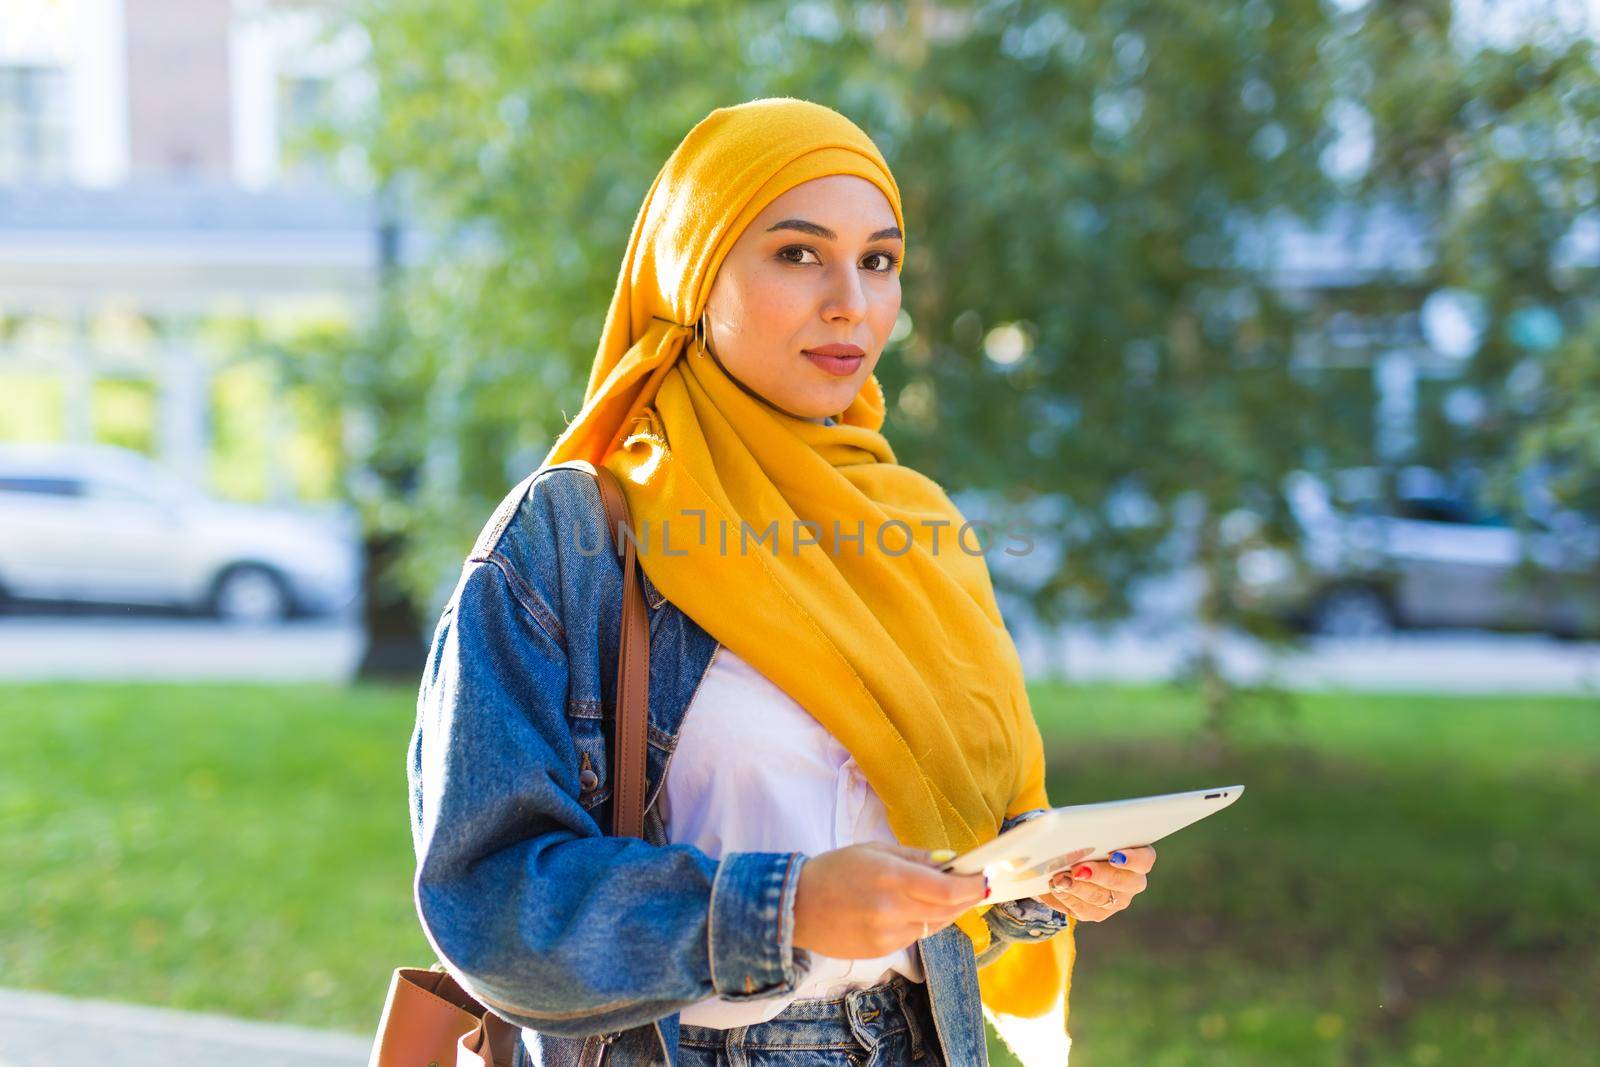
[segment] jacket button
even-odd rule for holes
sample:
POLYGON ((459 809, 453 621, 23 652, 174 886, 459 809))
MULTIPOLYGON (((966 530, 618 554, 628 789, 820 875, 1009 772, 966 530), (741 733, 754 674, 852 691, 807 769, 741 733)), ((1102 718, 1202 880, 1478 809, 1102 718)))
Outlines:
POLYGON ((585 768, 580 773, 580 784, 584 790, 592 790, 597 786, 599 781, 598 776, 594 770, 585 768))

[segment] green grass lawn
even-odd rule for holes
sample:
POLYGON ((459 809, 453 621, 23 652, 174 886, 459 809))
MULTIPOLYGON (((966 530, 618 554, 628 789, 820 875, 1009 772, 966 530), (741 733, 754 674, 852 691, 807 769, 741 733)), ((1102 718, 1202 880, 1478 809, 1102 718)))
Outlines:
MULTIPOLYGON (((1512 1065, 1590 1062, 1600 1041, 1600 700, 1305 696, 1291 715, 1246 704, 1234 744, 1220 756, 1197 743, 1198 703, 1178 690, 1038 686, 1033 697, 1051 754, 1051 798, 1058 804, 1244 782, 1249 790, 1235 807, 1163 843, 1150 891, 1112 923, 1081 926, 1073 1005, 1074 1067, 1126 1065, 1512 1065)), ((296 686, 35 685, 0 690, 0 895, 0 969, 6 984, 369 1031, 392 966, 432 962, 411 910, 404 760, 415 694, 409 689, 296 686)))
POLYGON ((1290 717, 1247 706, 1231 753, 1211 759, 1192 741, 1199 709, 1169 692, 1041 688, 1034 695, 1050 753, 1053 803, 1245 782, 1249 790, 1235 806, 1160 845, 1159 876, 1135 908, 1103 926, 1080 926, 1073 1022, 1076 1064, 1289 1065, 1335 1064, 1498 1065, 1589 1062, 1600 1045, 1600 957, 1600 700, 1304 696, 1290 717))

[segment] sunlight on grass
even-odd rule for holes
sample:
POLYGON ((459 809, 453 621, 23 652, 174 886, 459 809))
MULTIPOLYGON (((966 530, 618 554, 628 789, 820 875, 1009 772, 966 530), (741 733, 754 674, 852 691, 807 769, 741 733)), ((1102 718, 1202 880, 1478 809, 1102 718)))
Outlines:
MULTIPOLYGON (((1250 704, 1241 711, 1234 745, 1212 761, 1195 742, 1199 705, 1177 690, 1039 685, 1032 692, 1050 755, 1050 795, 1057 804, 1244 782, 1250 790, 1234 808, 1163 843, 1150 891, 1113 923, 1081 926, 1072 1015, 1075 1065, 1268 1065, 1582 1062, 1600 1038, 1591 1007, 1600 972, 1592 947, 1600 938, 1600 851, 1591 813, 1600 808, 1600 702, 1581 700, 1308 695, 1289 716, 1250 704)), ((0 960, 9 984, 370 1032, 392 967, 433 962, 413 913, 404 760, 415 700, 410 688, 201 685, 26 685, 0 693, 8 772, 0 778, 0 889, 14 905, 0 913, 0 960)))

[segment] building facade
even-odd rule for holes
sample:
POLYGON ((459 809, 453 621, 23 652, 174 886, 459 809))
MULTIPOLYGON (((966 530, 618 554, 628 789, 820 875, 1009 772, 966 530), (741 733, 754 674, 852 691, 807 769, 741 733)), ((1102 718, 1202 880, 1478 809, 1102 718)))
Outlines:
POLYGON ((329 426, 310 414, 242 338, 272 336, 309 321, 355 321, 372 297, 380 264, 380 219, 364 189, 359 157, 308 149, 307 132, 338 109, 362 105, 364 42, 356 31, 335 32, 314 7, 257 0, 7 0, 0 12, 0 439, 110 441, 153 454, 186 477, 225 495, 284 502, 327 494, 337 458, 328 444, 329 426))

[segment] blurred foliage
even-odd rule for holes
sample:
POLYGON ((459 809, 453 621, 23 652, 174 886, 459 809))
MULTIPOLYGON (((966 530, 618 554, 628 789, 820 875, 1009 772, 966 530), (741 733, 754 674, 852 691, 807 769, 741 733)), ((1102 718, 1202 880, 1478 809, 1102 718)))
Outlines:
POLYGON ((277 458, 270 454, 267 400, 275 395, 272 367, 261 359, 230 362, 218 368, 211 379, 210 398, 214 443, 210 453, 207 476, 210 484, 225 488, 230 498, 258 502, 268 500, 267 469, 270 461, 277 458))
POLYGON ((147 453, 153 452, 156 403, 156 393, 153 383, 144 379, 107 377, 93 383, 91 394, 91 410, 92 428, 96 440, 147 453))
MULTIPOLYGON (((768 94, 811 98, 848 114, 880 144, 901 185, 908 222, 904 335, 879 366, 892 406, 886 430, 900 457, 953 489, 986 490, 1000 521, 1045 493, 1070 502, 1042 531, 1063 553, 1048 573, 1015 579, 1042 620, 1123 615, 1137 580, 1187 559, 1199 562, 1202 622, 1270 632, 1270 620, 1245 617, 1228 596, 1240 552, 1294 541, 1282 476, 1373 461, 1372 375, 1305 358, 1302 342, 1340 308, 1404 320, 1430 292, 1457 289, 1487 309, 1483 345, 1464 371, 1485 394, 1484 417, 1426 439, 1475 462, 1550 454, 1598 468, 1593 405, 1596 366, 1590 272, 1557 266, 1552 254, 1577 213, 1595 202, 1596 82, 1592 42, 1552 38, 1514 47, 1466 43, 1453 33, 1448 0, 1333 4, 1310 0, 1016 0, 978 3, 702 2, 399 0, 355 8, 371 41, 377 106, 355 136, 378 180, 426 247, 391 284, 379 325, 325 362, 322 381, 359 411, 369 521, 406 537, 406 581, 419 602, 437 597, 497 498, 536 463, 578 406, 628 233, 650 179, 687 130, 713 108, 768 94), (1283 283, 1264 225, 1385 203, 1402 210, 1430 252, 1420 271, 1376 268, 1363 284, 1306 291, 1283 283)), ((1207 653, 1196 662, 1214 700, 1224 699, 1207 653)))
POLYGON ((1536 403, 1539 417, 1527 419, 1514 466, 1520 469, 1547 464, 1555 471, 1552 489, 1560 501, 1589 515, 1600 515, 1600 319, 1592 313, 1549 359, 1536 403))
POLYGON ((8 372, 0 375, 0 441, 58 440, 64 435, 64 386, 59 377, 42 373, 8 372))
POLYGON ((1435 420, 1443 432, 1422 457, 1440 466, 1463 466, 1488 472, 1507 512, 1515 516, 1526 502, 1511 496, 1515 474, 1539 467, 1554 473, 1552 488, 1567 504, 1600 516, 1600 330, 1595 287, 1600 269, 1600 75, 1593 38, 1563 36, 1552 22, 1539 20, 1539 3, 1527 5, 1522 41, 1468 50, 1446 0, 1388 5, 1364 20, 1344 67, 1344 92, 1359 100, 1372 122, 1374 147, 1370 168, 1349 191, 1357 200, 1383 196, 1403 204, 1428 225, 1433 263, 1415 284, 1423 294, 1443 292, 1462 299, 1478 335, 1462 366, 1462 381, 1473 390, 1474 410, 1468 418, 1435 420))

